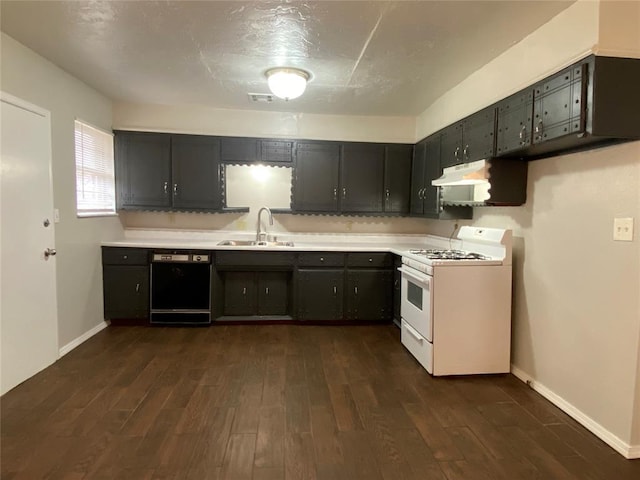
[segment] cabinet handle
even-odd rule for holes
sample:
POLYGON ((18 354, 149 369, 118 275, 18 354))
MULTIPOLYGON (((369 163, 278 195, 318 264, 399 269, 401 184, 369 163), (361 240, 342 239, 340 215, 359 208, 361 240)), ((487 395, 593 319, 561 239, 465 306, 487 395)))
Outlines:
POLYGON ((463 153, 463 158, 466 162, 467 161, 469 160, 469 156, 468 152, 469 150, 469 146, 468 144, 464 146, 463 153))
POLYGON ((347 190, 348 189, 344 188, 342 190, 342 198, 345 199, 346 199, 347 190))
POLYGON ((390 190, 388 189, 386 189, 386 198, 389 199, 390 195, 390 190))
POLYGON ((176 182, 173 186, 173 192, 174 196, 177 196, 178 192, 178 185, 176 182))
POLYGON ((373 258, 370 258, 368 259, 370 263, 371 262, 373 261, 373 258))
POLYGON ((139 294, 140 284, 141 283, 137 283, 136 286, 135 290, 137 294, 138 292, 139 294))
POLYGON ((265 294, 268 295, 269 295, 269 287, 266 287, 265 290, 265 294))
POLYGON ((460 147, 456 147, 455 151, 454 152, 454 156, 456 160, 459 160, 459 155, 460 147))
POLYGON ((324 262, 324 257, 320 257, 320 261, 323 262, 324 262))
POLYGON ((358 288, 356 285, 354 288, 354 294, 357 295, 358 295, 358 288))
POLYGON ((543 121, 544 120, 540 119, 537 124, 535 128, 535 132, 537 136, 537 139, 540 140, 542 139, 543 125, 543 121))
POLYGON ((519 133, 520 144, 523 145, 525 144, 526 132, 526 125, 523 125, 519 133))
POLYGON ((165 181, 163 185, 163 190, 165 195, 168 194, 168 182, 165 181))
POLYGON ((334 188, 333 191, 333 196, 334 200, 337 200, 337 188, 334 188))
POLYGON ((247 290, 245 286, 243 289, 243 295, 246 295, 247 290))
POLYGON ((333 294, 336 295, 337 295, 337 287, 335 286, 333 286, 333 294))

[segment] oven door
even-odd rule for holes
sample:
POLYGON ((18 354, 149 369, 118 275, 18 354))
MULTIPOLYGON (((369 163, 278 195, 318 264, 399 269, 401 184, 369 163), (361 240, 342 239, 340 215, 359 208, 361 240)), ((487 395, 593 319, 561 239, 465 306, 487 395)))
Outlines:
POLYGON ((432 313, 433 298, 432 287, 433 277, 410 267, 404 265, 398 269, 402 273, 401 294, 401 317, 412 327, 429 342, 433 342, 432 313))

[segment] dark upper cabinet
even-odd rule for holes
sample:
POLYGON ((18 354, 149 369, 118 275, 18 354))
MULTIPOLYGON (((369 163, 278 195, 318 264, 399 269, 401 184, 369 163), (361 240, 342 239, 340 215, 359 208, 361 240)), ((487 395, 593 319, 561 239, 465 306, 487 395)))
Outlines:
POLYGON ((218 210, 222 207, 222 196, 220 190, 220 165, 219 161, 220 141, 216 137, 181 135, 176 135, 172 137, 171 149, 172 171, 172 184, 171 188, 173 207, 178 208, 185 208, 218 210))
POLYGON ((343 268, 300 268, 298 272, 297 290, 298 294, 297 305, 297 319, 302 320, 323 321, 341 320, 343 316, 343 306, 344 272, 343 268))
POLYGON ((116 132, 115 138, 116 148, 116 181, 118 204, 118 209, 184 210, 215 211, 221 209, 223 203, 220 187, 219 139, 211 136, 159 134, 131 132, 116 132))
POLYGON ((586 106, 587 78, 587 64, 583 63, 567 69, 546 79, 534 86, 533 125, 533 144, 544 142, 574 133, 584 132, 586 124, 585 112, 586 106))
POLYGON ((385 213, 397 213, 401 214, 408 213, 410 209, 411 183, 411 166, 413 151, 413 145, 392 144, 385 147, 384 171, 384 190, 383 207, 385 213))
POLYGON ((440 167, 444 168, 455 165, 492 157, 494 153, 495 137, 495 106, 490 106, 441 131, 441 148, 440 167))
POLYGON ((384 164, 385 149, 383 144, 345 143, 342 147, 342 155, 340 169, 340 185, 339 189, 340 209, 343 213, 353 213, 382 212, 383 208, 384 164))
POLYGON ((422 215, 424 212, 423 193, 425 185, 425 165, 426 143, 427 139, 423 139, 415 145, 412 164, 411 175, 410 213, 413 215, 422 215))
POLYGON ((221 162, 232 163, 252 163, 256 162, 273 163, 291 163, 293 159, 293 154, 295 146, 295 142, 291 140, 267 139, 263 139, 247 137, 219 137, 221 142, 220 153, 221 162))
POLYGON ((292 207, 292 211, 317 212, 338 212, 338 199, 340 156, 340 148, 338 144, 326 142, 307 142, 297 141, 294 175, 292 207))
POLYGON ((118 209, 152 207, 169 208, 171 204, 171 164, 170 135, 164 134, 132 132, 116 132, 115 138, 116 162, 116 182, 118 209))
POLYGON ((293 159, 295 143, 294 141, 286 140, 271 140, 265 139, 260 141, 260 157, 263 162, 268 163, 291 163, 293 159))
MULTIPOLYGON (((431 182, 435 179, 439 178, 441 174, 440 160, 441 156, 441 142, 437 135, 426 139, 424 161, 424 187, 422 195, 423 209, 424 216, 432 218, 438 218, 441 212, 439 193, 439 187, 432 186, 431 182)), ((466 218, 464 215, 457 218, 466 218)))
POLYGON ((532 119, 533 109, 533 89, 527 89, 513 95, 498 103, 497 107, 496 150, 496 155, 502 155, 522 150, 528 148, 532 142, 532 133, 533 123, 532 119))
POLYGON ((250 162, 255 162, 261 159, 260 142, 258 138, 238 137, 221 137, 220 156, 221 161, 230 163, 237 162, 241 163, 250 162))

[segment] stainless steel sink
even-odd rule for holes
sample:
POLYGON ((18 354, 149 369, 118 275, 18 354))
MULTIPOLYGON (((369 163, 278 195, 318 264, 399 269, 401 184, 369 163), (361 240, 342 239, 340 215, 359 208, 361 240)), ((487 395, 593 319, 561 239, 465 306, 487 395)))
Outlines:
POLYGON ((224 240, 218 243, 219 246, 253 246, 276 247, 294 247, 294 242, 274 241, 262 241, 236 240, 224 240))

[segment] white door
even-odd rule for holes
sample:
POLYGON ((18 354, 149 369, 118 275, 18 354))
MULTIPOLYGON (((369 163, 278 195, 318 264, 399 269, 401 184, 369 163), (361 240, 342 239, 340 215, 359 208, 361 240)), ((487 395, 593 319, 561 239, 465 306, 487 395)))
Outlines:
POLYGON ((0 245, 1 249, 0 268, 0 356, 1 362, 0 395, 6 392, 56 361, 58 357, 58 341, 55 273, 56 261, 53 255, 45 256, 45 250, 54 248, 53 203, 51 172, 51 134, 50 113, 6 94, 0 93, 1 116, 0 131, 1 180, 0 191, 1 221, 0 245))

